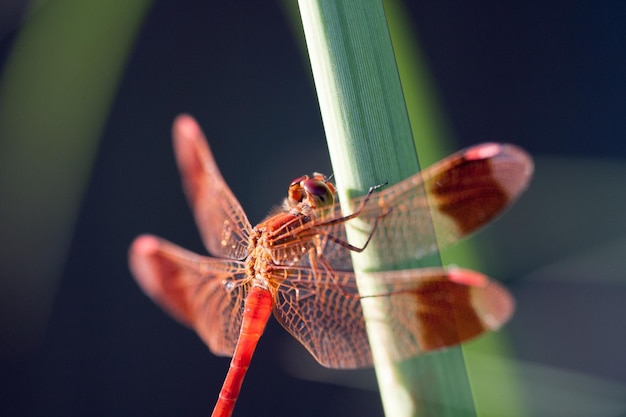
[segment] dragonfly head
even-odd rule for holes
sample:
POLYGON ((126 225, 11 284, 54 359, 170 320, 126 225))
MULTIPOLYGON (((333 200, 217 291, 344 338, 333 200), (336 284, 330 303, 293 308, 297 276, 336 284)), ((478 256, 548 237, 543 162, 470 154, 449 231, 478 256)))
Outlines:
POLYGON ((312 177, 307 175, 294 179, 289 186, 288 195, 288 203, 291 208, 300 208, 304 205, 309 207, 314 210, 320 210, 319 214, 326 215, 334 203, 335 186, 323 175, 315 172, 312 177))

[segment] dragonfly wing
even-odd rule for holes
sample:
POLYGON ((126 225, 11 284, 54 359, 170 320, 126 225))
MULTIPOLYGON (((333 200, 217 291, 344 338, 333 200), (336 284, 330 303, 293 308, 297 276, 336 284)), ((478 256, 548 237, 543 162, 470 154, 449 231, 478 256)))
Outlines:
POLYGON ((522 149, 510 144, 487 143, 472 147, 457 153, 433 166, 423 174, 424 182, 431 207, 433 220, 438 234, 438 242, 443 245, 452 243, 470 234, 486 225, 500 215, 517 200, 520 195, 527 187, 533 172, 533 163, 531 157, 522 149))
POLYGON ((240 204, 224 180, 214 159, 202 130, 191 116, 181 115, 175 120, 173 128, 174 147, 177 161, 181 174, 184 188, 191 206, 205 246, 212 255, 225 258, 242 259, 246 257, 248 249, 248 241, 252 228, 240 204))
POLYGON ((498 329, 509 320, 514 311, 514 299, 503 286, 480 273, 466 269, 452 268, 446 269, 437 267, 370 273, 368 278, 380 283, 383 291, 389 294, 388 311, 382 312, 381 318, 391 317, 394 328, 394 338, 398 347, 398 358, 402 359, 414 356, 419 353, 450 347, 469 340, 486 332, 498 329))
POLYGON ((331 275, 320 270, 316 279, 309 267, 290 269, 291 277, 280 283, 275 300, 274 315, 284 328, 303 344, 316 360, 325 367, 344 369, 369 367, 373 364, 359 297, 353 274, 349 272, 331 275), (333 278, 343 282, 333 282, 333 278))
MULTIPOLYGON (((472 147, 456 153, 421 172, 410 177, 397 184, 373 193, 356 220, 351 225, 361 224, 366 239, 377 218, 384 215, 378 222, 376 236, 384 242, 385 256, 392 263, 400 265, 433 253, 438 247, 444 247, 461 239, 491 222, 515 201, 528 184, 533 170, 532 160, 526 152, 514 145, 488 143, 472 147)), ((330 234, 340 240, 346 240, 345 224, 331 221, 349 213, 343 213, 337 204, 327 226, 317 226, 321 234, 330 234)), ((347 250, 331 240, 327 240, 323 252, 326 258, 345 259, 347 250)), ((363 203, 365 196, 350 201, 353 213, 363 203)), ((364 242, 349 242, 360 247, 364 242)))
POLYGON ((138 237, 131 246, 129 257, 130 268, 143 291, 171 315, 188 326, 193 327, 215 355, 231 356, 234 351, 240 331, 246 287, 241 284, 244 275, 242 262, 199 256, 162 239, 147 235, 138 237))
MULTIPOLYGON (((503 287, 477 272, 459 269, 425 268, 371 274, 371 278, 378 282, 383 292, 370 297, 385 297, 384 311, 379 311, 379 317, 391 327, 394 341, 393 359, 398 361, 416 356, 421 353, 452 346, 473 338, 487 331, 497 329, 510 318, 514 307, 513 299, 503 287)), ((321 270, 314 272, 307 268, 292 269, 292 276, 280 284, 274 314, 279 322, 297 339, 304 345, 320 364, 333 368, 357 368, 372 366, 372 358, 359 297, 356 288, 353 274, 349 272, 330 273, 321 270)))

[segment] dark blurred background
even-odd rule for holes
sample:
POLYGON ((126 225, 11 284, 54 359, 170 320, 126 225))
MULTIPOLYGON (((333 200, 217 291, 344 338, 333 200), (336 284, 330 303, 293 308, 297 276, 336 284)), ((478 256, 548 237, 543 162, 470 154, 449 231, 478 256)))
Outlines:
MULTIPOLYGON (((228 359, 214 357, 193 333, 170 319, 139 290, 128 270, 126 258, 129 244, 140 233, 151 232, 200 253, 205 253, 181 189, 171 147, 170 126, 176 113, 191 112, 204 128, 224 176, 254 224, 282 200, 289 180, 311 171, 331 172, 311 71, 297 29, 282 2, 226 2, 157 0, 146 4, 111 96, 94 149, 93 163, 82 172, 77 203, 64 239, 37 246, 37 231, 20 247, 9 231, 16 217, 30 210, 8 212, 9 188, 3 188, 0 279, 4 281, 0 354, 0 414, 18 416, 121 415, 209 415, 228 366, 228 359), (60 250, 61 260, 40 271, 44 286, 31 285, 20 277, 45 262, 49 250, 60 250)), ((589 416, 626 416, 626 334, 625 327, 626 161, 626 3, 611 1, 545 1, 540 4, 444 1, 410 1, 404 4, 456 149, 482 141, 507 141, 524 147, 537 158, 536 178, 528 193, 508 215, 480 237, 486 273, 506 280, 518 302, 518 313, 506 330, 511 349, 507 360, 516 361, 528 401, 528 415, 577 415, 588 410, 579 405, 572 411, 566 407, 575 399, 589 406, 589 416)), ((298 416, 383 415, 377 391, 296 377, 288 364, 303 350, 273 321, 258 346, 235 415, 298 416)), ((73 8, 74 1, 52 0, 35 5, 17 1, 2 1, 0 60, 8 63, 21 29, 58 2, 73 8)), ((0 135, 0 163, 9 164, 16 138, 8 134, 0 135)), ((23 187, 2 168, 4 186, 23 187)), ((45 203, 30 208, 36 217, 49 209, 45 203)), ((0 95, 12 89, 5 76, 0 95)), ((69 114, 63 124, 79 123, 69 114)), ((43 136, 44 149, 55 148, 43 136)), ((65 198, 52 194, 44 202, 65 198)), ((109 31, 118 30, 113 17, 109 31)), ((97 53, 99 44, 87 47, 97 53)))

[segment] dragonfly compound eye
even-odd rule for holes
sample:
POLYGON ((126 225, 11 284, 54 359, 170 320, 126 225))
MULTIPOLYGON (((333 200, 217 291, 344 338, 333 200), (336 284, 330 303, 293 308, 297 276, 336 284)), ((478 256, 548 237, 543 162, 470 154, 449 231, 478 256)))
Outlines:
POLYGON ((301 203, 304 197, 303 183, 310 178, 306 175, 297 178, 292 181, 289 187, 288 192, 288 201, 290 206, 293 207, 297 206, 298 203, 301 203))
POLYGON ((316 179, 307 179, 302 183, 311 207, 316 209, 321 208, 328 208, 334 204, 334 195, 333 191, 324 180, 316 179))

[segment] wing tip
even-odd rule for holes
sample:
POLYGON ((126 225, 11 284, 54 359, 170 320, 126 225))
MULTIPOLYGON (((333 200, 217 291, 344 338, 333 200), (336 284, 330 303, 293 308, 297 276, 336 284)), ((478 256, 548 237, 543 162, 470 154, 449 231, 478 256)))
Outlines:
POLYGON ((479 288, 475 288, 472 295, 472 304, 485 327, 490 330, 497 330, 510 320, 515 310, 515 303, 514 299, 507 289, 498 283, 491 280, 485 287, 479 288))
POLYGON ((152 259, 160 251, 160 241, 157 237, 150 235, 140 235, 132 243, 129 250, 129 264, 131 271, 137 282, 144 292, 151 297, 155 297, 159 292, 158 280, 156 278, 155 264, 152 259))
POLYGON ((516 145, 508 143, 502 143, 488 142, 471 147, 465 150, 463 154, 465 160, 472 161, 487 160, 496 165, 500 164, 508 174, 504 182, 499 183, 507 192, 509 196, 515 196, 525 189, 534 171, 534 163, 532 158, 528 152, 522 148, 516 145), (517 181, 510 181, 513 177, 517 181))
POLYGON ((195 118, 187 113, 182 113, 175 117, 173 124, 173 135, 175 136, 179 135, 185 137, 192 137, 200 135, 200 128, 195 118))
POLYGON ((177 258, 187 255, 182 248, 177 247, 155 236, 146 234, 138 236, 131 245, 129 251, 129 264, 131 272, 142 291, 157 304, 177 320, 188 326, 193 326, 194 317, 191 305, 187 296, 186 274, 183 266, 177 258))
POLYGON ((184 171, 188 166, 195 167, 197 163, 198 156, 197 152, 203 152, 201 147, 206 147, 206 138, 200 126, 194 117, 188 114, 183 113, 178 115, 174 120, 172 127, 172 134, 175 152, 180 169, 184 171))
POLYGON ((464 285, 468 286, 477 287, 484 287, 489 284, 488 278, 483 274, 475 271, 453 267, 449 267, 448 270, 448 279, 453 282, 464 285))
POLYGON ((497 164, 501 163, 503 168, 503 175, 499 182, 501 186, 513 201, 527 188, 534 171, 534 163, 532 158, 528 152, 518 146, 510 144, 502 144, 498 158, 493 159, 493 163, 497 164))
POLYGON ((505 145, 497 143, 485 143, 478 145, 474 146, 466 150, 464 154, 465 159, 470 160, 481 160, 491 158, 501 153, 503 148, 505 145))
POLYGON ((137 237, 133 242, 130 247, 130 252, 131 256, 137 255, 144 256, 150 256, 154 254, 158 251, 160 243, 158 238, 151 235, 145 234, 137 237))
POLYGON ((486 329, 495 330, 499 328, 507 322, 513 315, 515 308, 515 304, 514 299, 507 289, 497 282, 491 280, 485 275, 479 272, 465 269, 455 268, 448 269, 448 279, 455 283, 471 287, 471 303, 480 320, 486 329))

